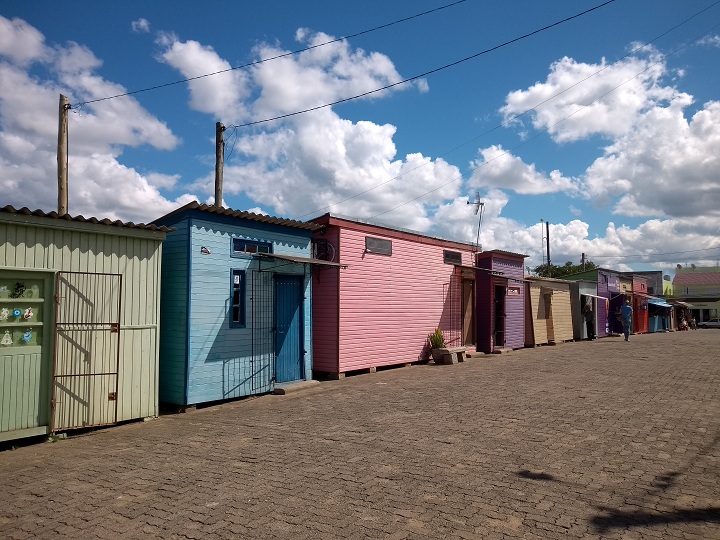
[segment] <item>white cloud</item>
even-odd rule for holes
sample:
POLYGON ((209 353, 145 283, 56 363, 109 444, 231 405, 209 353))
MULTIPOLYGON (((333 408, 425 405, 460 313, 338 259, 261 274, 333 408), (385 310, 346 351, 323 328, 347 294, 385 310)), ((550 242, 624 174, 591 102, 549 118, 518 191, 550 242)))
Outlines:
POLYGON ((615 197, 620 197, 614 212, 627 215, 655 217, 670 216, 690 217, 702 215, 717 218, 720 214, 720 177, 717 173, 720 168, 720 102, 709 102, 688 121, 683 113, 690 100, 677 100, 667 107, 655 107, 642 115, 633 129, 605 149, 605 154, 594 162, 586 173, 587 196, 606 202, 615 197))
MULTIPOLYGON (((313 33, 306 29, 301 29, 296 34, 296 39, 306 47, 316 47, 296 55, 289 56, 258 64, 251 69, 255 82, 260 90, 260 97, 254 105, 256 119, 269 118, 327 104, 375 90, 382 87, 403 81, 392 62, 386 55, 376 52, 367 53, 361 49, 352 49, 346 39, 320 47, 316 46, 331 41, 333 37, 321 32, 313 33)), ((286 54, 287 50, 263 42, 254 51, 261 60, 286 54)), ((401 84, 390 89, 370 94, 365 99, 376 99, 386 96, 391 92, 410 88, 411 84, 401 84)), ((427 88, 427 81, 419 84, 421 90, 427 88)))
POLYGON ((90 72, 100 67, 103 63, 86 47, 73 42, 69 42, 65 47, 56 47, 55 62, 57 71, 70 76, 76 76, 81 74, 90 72))
MULTIPOLYGON (((272 207, 281 215, 313 217, 327 211, 365 218, 376 216, 382 221, 418 230, 427 230, 431 224, 427 209, 457 195, 461 180, 460 170, 441 159, 433 160, 415 153, 398 160, 392 138, 395 132, 395 126, 343 120, 330 110, 317 112, 312 122, 295 122, 294 126, 241 138, 235 145, 235 152, 244 154, 237 163, 232 160, 224 167, 223 189, 226 194, 243 192, 259 203, 272 207)), ((199 184, 209 191, 214 182, 209 174, 199 184)))
POLYGON ((545 175, 537 171, 534 164, 527 165, 519 158, 506 151, 500 146, 493 146, 480 150, 482 159, 470 163, 474 170, 468 184, 474 187, 492 187, 508 189, 520 194, 534 195, 564 191, 570 194, 577 190, 574 179, 564 177, 558 170, 551 171, 549 175, 545 175))
MULTIPOLYGON (((105 80, 94 72, 102 64, 88 48, 73 42, 64 45, 45 46, 43 35, 23 21, 0 18, 0 95, 0 188, 4 204, 34 209, 53 210, 57 205, 57 131, 59 94, 65 94, 72 103, 126 92, 123 87, 105 80), (26 65, 31 61, 42 61, 48 70, 48 77, 42 79, 29 75, 26 65), (23 55, 5 39, 8 28, 14 41, 27 47, 23 55)), ((177 182, 177 177, 161 173, 144 176, 117 162, 124 146, 150 145, 161 150, 173 149, 179 142, 165 124, 150 114, 132 97, 106 101, 101 106, 89 105, 72 109, 69 115, 71 138, 69 164, 69 213, 147 222, 158 215, 158 209, 171 209, 175 204, 162 196, 158 190, 177 182)))
POLYGON ((150 33, 150 24, 148 20, 144 18, 140 18, 131 22, 131 28, 133 32, 138 33, 150 33))
POLYGON ((660 80, 666 73, 666 67, 662 57, 655 51, 647 47, 634 55, 613 64, 607 64, 604 59, 598 64, 580 63, 571 58, 565 57, 551 65, 550 72, 545 82, 538 82, 526 90, 512 91, 506 98, 506 104, 501 110, 506 122, 511 123, 519 121, 516 116, 531 110, 532 123, 535 129, 548 131, 556 142, 567 142, 579 140, 597 134, 611 138, 622 136, 632 129, 641 114, 656 104, 684 97, 673 88, 660 86, 660 80))
POLYGON ((160 35, 157 41, 163 49, 158 59, 177 69, 185 78, 192 79, 188 83, 190 94, 190 106, 195 110, 212 115, 216 118, 231 122, 237 122, 247 118, 247 113, 243 101, 249 94, 247 73, 242 70, 233 70, 229 62, 221 58, 212 47, 202 45, 196 41, 181 41, 174 35, 165 33, 160 35), (206 74, 224 72, 217 75, 202 77, 206 74))
POLYGON ((44 36, 35 28, 26 23, 25 21, 17 18, 10 20, 0 15, 0 55, 8 58, 20 65, 25 65, 32 61, 47 61, 51 55, 51 51, 44 45, 44 36))
POLYGON ((715 47, 720 47, 720 35, 714 35, 712 36, 707 36, 699 40, 698 43, 701 45, 705 45, 715 47))

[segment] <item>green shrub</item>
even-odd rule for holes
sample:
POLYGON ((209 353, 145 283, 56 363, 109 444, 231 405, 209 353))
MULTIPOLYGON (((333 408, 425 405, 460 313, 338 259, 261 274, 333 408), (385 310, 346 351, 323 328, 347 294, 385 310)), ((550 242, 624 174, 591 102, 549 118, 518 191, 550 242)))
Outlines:
POLYGON ((445 340, 442 332, 438 327, 434 332, 428 335, 428 340, 432 349, 445 348, 445 340))

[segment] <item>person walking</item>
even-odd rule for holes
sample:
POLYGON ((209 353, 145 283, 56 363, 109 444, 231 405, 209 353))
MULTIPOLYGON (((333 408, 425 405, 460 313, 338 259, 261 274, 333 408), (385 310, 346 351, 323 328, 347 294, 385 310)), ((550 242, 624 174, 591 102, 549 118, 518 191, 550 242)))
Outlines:
POLYGON ((633 309, 628 298, 625 303, 621 308, 621 317, 623 328, 623 332, 625 337, 625 341, 629 341, 629 336, 632 326, 632 317, 633 309))
POLYGON ((588 340, 596 340, 595 327, 595 322, 594 313, 592 307, 590 303, 585 303, 583 310, 583 315, 586 321, 587 335, 588 340))

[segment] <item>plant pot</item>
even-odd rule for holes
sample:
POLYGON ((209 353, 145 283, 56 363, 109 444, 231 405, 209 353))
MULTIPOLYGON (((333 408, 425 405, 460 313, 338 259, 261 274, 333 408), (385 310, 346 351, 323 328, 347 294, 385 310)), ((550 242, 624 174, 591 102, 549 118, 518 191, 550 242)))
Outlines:
POLYGON ((441 362, 443 359, 444 354, 448 351, 447 350, 443 348, 438 348, 440 349, 432 349, 431 351, 432 359, 436 362, 441 362))

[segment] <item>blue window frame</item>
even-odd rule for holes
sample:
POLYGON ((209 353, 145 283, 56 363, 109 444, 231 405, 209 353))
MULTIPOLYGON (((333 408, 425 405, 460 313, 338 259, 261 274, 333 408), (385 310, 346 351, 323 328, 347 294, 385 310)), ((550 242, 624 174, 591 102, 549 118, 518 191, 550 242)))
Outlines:
POLYGON ((246 327, 246 322, 245 302, 246 278, 245 271, 241 270, 231 270, 231 302, 230 327, 246 327))
POLYGON ((242 239, 243 238, 232 238, 231 252, 231 256, 243 256, 254 255, 258 253, 272 253, 272 244, 267 242, 260 242, 242 239))

